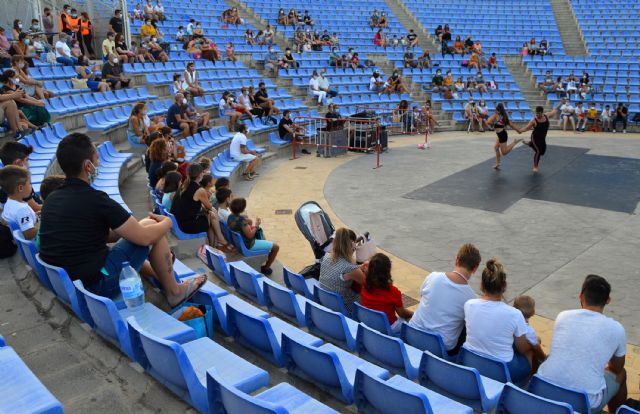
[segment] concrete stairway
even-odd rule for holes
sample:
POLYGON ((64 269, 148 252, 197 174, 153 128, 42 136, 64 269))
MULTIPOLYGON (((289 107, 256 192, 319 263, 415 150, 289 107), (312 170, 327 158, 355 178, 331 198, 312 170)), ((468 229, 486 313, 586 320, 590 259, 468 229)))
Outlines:
MULTIPOLYGON (((585 43, 583 34, 575 16, 570 0, 550 0, 551 5, 553 10, 556 22, 564 47, 565 53, 570 56, 585 56, 589 54, 585 43)), ((553 45, 550 46, 553 50, 553 45)))
POLYGON ((393 13, 407 30, 414 29, 415 33, 418 35, 419 45, 423 50, 428 50, 433 55, 437 54, 438 52, 435 38, 431 36, 431 34, 418 20, 413 13, 410 12, 406 5, 404 5, 400 0, 386 0, 386 3, 393 13))
POLYGON ((515 55, 517 56, 503 56, 506 65, 530 107, 533 112, 536 106, 543 106, 547 110, 551 109, 544 93, 537 88, 536 80, 528 68, 523 64, 521 56, 515 55))

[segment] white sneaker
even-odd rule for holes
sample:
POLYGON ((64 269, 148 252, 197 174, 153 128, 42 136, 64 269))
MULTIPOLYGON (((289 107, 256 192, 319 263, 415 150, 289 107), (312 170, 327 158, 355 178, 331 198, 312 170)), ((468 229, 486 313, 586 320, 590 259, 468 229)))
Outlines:
POLYGON ((615 133, 616 133, 616 130, 614 128, 612 132, 615 133))
POLYGON ((626 134, 627 133, 626 128, 624 131, 623 129, 623 134, 626 134))

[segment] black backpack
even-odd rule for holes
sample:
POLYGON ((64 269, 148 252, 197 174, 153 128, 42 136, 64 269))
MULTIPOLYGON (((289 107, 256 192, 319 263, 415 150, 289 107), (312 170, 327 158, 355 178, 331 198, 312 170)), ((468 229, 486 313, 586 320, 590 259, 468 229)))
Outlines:
POLYGON ((10 228, 3 224, 0 224, 0 258, 5 258, 12 257, 16 253, 17 247, 12 234, 10 228))

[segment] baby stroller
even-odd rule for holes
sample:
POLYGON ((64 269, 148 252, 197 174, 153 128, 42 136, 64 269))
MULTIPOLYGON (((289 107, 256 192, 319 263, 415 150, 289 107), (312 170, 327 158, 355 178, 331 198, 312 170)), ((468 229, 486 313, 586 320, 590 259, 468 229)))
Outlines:
POLYGON ((302 204, 295 214, 295 220, 299 229, 309 242, 313 251, 315 259, 315 263, 304 268, 300 273, 306 277, 311 277, 318 278, 320 270, 320 263, 326 252, 330 251, 335 229, 329 217, 315 201, 309 201, 302 204))

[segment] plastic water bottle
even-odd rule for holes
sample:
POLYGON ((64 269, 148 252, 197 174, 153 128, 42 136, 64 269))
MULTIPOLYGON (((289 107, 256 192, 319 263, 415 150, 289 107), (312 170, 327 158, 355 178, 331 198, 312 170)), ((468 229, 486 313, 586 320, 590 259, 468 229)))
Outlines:
POLYGON ((119 279, 120 289, 125 303, 129 310, 135 310, 141 307, 144 303, 144 293, 142 281, 135 269, 130 266, 128 262, 123 262, 122 268, 119 279))

